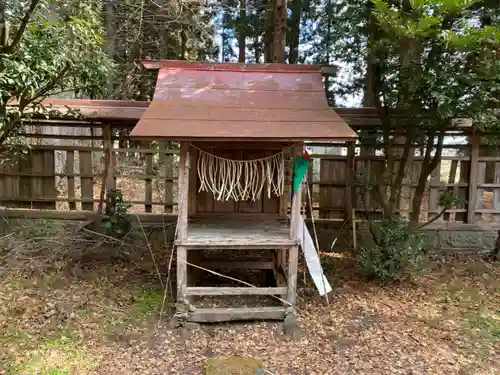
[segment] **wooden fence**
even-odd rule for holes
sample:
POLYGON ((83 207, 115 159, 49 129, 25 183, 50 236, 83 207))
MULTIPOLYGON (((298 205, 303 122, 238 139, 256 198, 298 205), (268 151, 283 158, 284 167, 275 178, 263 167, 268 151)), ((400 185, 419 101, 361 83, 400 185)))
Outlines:
MULTIPOLYGON (((0 207, 38 210, 79 211, 96 211, 103 182, 105 145, 102 125, 73 121, 57 122, 41 121, 29 128, 24 135, 34 149, 27 158, 12 166, 3 166, 0 172, 0 207)), ((465 136, 459 144, 450 138, 445 146, 442 161, 429 179, 422 207, 422 220, 439 211, 439 195, 441 189, 450 189, 463 203, 449 210, 442 220, 452 222, 500 222, 500 156, 489 156, 492 151, 480 144, 479 137, 475 136, 472 143, 465 136)), ((132 203, 131 211, 138 213, 176 213, 177 148, 174 143, 158 142, 138 145, 125 136, 131 125, 114 125, 109 139, 113 142, 113 165, 116 188, 121 189, 127 202, 132 203)), ((371 209, 375 208, 367 195, 363 205, 359 189, 350 189, 349 184, 354 173, 364 173, 373 183, 378 184, 378 168, 385 159, 376 152, 366 152, 361 155, 358 146, 347 148, 345 144, 309 143, 314 161, 308 177, 311 189, 312 213, 318 218, 342 220, 349 216, 349 211, 361 216, 367 201, 371 209), (322 151, 327 146, 327 152, 322 151)), ((406 193, 402 195, 398 211, 404 216, 411 211, 410 204, 423 158, 416 154, 405 178, 406 193)))

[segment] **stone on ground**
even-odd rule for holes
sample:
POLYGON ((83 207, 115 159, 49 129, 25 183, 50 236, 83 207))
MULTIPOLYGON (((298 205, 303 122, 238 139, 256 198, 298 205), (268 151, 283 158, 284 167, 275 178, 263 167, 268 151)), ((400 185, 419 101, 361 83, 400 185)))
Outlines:
POLYGON ((301 338, 305 336, 305 332, 300 328, 297 318, 293 315, 289 315, 285 317, 284 324, 284 330, 285 334, 295 341, 300 341, 301 338))

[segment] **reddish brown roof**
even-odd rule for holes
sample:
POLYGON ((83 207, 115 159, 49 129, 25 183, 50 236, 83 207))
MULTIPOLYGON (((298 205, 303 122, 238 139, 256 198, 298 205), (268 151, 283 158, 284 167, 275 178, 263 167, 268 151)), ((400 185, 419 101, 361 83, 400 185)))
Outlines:
POLYGON ((160 68, 153 100, 131 133, 133 137, 181 139, 204 139, 219 140, 236 139, 259 140, 353 140, 356 136, 355 132, 328 106, 322 81, 321 67, 316 65, 258 64, 218 64, 181 61, 144 62, 147 68, 160 68))

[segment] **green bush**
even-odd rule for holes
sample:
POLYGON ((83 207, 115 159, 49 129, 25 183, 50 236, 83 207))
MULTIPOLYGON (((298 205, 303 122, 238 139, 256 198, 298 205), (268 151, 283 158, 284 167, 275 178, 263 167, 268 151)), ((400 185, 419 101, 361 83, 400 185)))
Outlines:
POLYGON ((360 249, 358 257, 359 266, 365 275, 371 279, 375 279, 382 282, 395 281, 406 279, 414 272, 422 270, 426 258, 424 248, 425 237, 411 226, 409 222, 399 216, 391 216, 370 222, 372 235, 376 244, 369 248, 365 247, 360 249))
POLYGON ((122 191, 118 189, 110 189, 107 194, 106 201, 106 209, 105 214, 103 217, 102 226, 108 236, 118 239, 122 238, 131 230, 131 219, 128 210, 131 206, 131 205, 125 202, 122 191))

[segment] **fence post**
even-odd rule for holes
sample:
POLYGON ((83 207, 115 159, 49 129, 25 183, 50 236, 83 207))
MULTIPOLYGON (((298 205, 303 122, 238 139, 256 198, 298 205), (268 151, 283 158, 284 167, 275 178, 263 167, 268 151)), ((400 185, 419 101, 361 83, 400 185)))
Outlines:
POLYGON ((467 212, 467 223, 474 224, 475 215, 475 211, 477 203, 477 183, 479 160, 480 141, 480 136, 476 135, 472 135, 470 138, 471 149, 469 169, 468 193, 467 212))
POLYGON ((347 144, 346 174, 346 178, 345 201, 345 220, 350 222, 355 219, 355 213, 353 209, 353 198, 354 196, 353 191, 354 189, 353 182, 355 163, 355 144, 351 142, 347 144))

